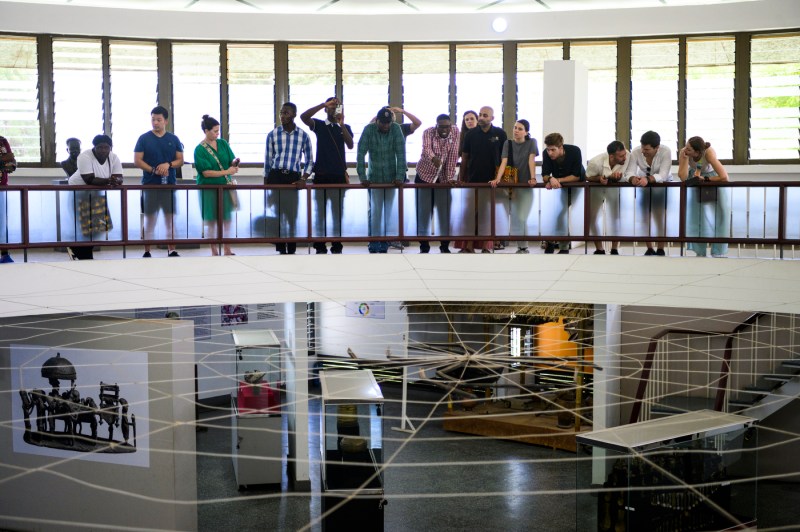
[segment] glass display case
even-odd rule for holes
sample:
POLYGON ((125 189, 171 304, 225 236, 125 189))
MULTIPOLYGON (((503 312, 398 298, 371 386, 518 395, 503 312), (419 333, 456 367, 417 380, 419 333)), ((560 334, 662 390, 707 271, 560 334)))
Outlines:
MULTIPOLYGON (((755 450, 743 452, 745 439, 756 439, 755 419, 739 415, 703 410, 577 435, 577 442, 591 448, 591 458, 579 456, 577 467, 577 531, 615 531, 756 530, 756 496, 757 456, 755 450)), ((757 449, 757 442, 748 443, 748 448, 757 449)))
POLYGON ((382 418, 383 396, 371 370, 326 370, 320 372, 320 382, 322 391, 320 441, 322 498, 323 502, 323 530, 355 530, 366 531, 383 530, 383 507, 385 503, 382 467, 383 429, 382 418))
POLYGON ((272 330, 233 330, 232 334, 236 352, 235 360, 236 389, 232 395, 232 412, 231 419, 232 457, 237 485, 240 489, 252 485, 281 483, 283 468, 282 450, 283 420, 281 414, 280 391, 282 384, 281 344, 272 330))

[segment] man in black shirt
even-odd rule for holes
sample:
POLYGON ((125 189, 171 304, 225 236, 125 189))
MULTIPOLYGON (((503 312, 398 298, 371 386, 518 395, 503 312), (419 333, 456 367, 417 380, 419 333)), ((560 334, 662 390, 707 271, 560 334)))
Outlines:
MULTIPOLYGON (((555 190, 562 189, 561 185, 565 183, 585 181, 585 171, 582 161, 581 149, 573 145, 564 144, 562 135, 558 133, 551 133, 545 137, 544 142, 546 149, 543 155, 542 176, 547 190, 555 190)), ((557 214, 556 225, 556 232, 568 234, 568 218, 569 190, 561 190, 558 198, 561 203, 561 211, 557 214)), ((568 254, 570 241, 560 241, 558 245, 560 254, 568 254)), ((545 253, 554 253, 555 244, 549 241, 546 246, 545 253)))
MULTIPOLYGON (((494 179, 497 168, 500 164, 502 148, 508 137, 502 129, 491 125, 494 117, 492 108, 487 106, 480 109, 478 117, 478 126, 468 131, 465 136, 461 156, 462 160, 459 175, 459 181, 473 183, 487 183, 494 179)), ((488 234, 491 208, 489 192, 475 194, 479 200, 475 202, 477 215, 479 210, 485 213, 483 217, 478 214, 478 220, 479 234, 488 234)), ((490 253, 493 247, 492 242, 467 242, 464 250, 471 253, 474 247, 482 247, 484 253, 490 253)))

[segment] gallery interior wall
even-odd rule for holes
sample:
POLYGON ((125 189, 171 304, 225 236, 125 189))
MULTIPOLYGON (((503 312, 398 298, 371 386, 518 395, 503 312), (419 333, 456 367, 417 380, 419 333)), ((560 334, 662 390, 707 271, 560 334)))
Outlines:
POLYGON ((56 327, 51 323, 39 326, 23 318, 0 320, 0 454, 0 515, 17 517, 0 519, 0 529, 63 530, 70 522, 75 529, 112 526, 161 529, 190 530, 197 528, 194 408, 194 340, 192 322, 169 320, 154 321, 62 316, 56 327), (10 344, 23 344, 107 350, 141 351, 148 353, 148 376, 150 428, 150 448, 139 451, 149 453, 149 467, 123 466, 79 459, 55 460, 51 457, 13 452, 10 419, 22 417, 22 412, 10 412, 11 381, 10 344), (26 518, 37 519, 35 524, 25 522, 26 518))

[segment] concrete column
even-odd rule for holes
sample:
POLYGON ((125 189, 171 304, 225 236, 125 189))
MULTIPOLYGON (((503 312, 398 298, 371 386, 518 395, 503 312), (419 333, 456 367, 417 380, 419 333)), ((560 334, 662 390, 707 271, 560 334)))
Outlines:
POLYGON ((311 491, 310 474, 309 433, 309 393, 308 388, 309 378, 308 343, 306 321, 306 303, 285 303, 284 308, 284 331, 287 350, 284 361, 286 390, 286 406, 284 411, 287 417, 289 453, 287 469, 290 483, 296 491, 311 491))
MULTIPOLYGON (((594 363, 603 370, 594 370, 594 385, 593 430, 600 430, 620 425, 620 354, 619 349, 621 337, 621 326, 622 310, 620 305, 594 305, 594 363)), ((592 484, 601 485, 606 478, 608 473, 605 460, 598 459, 593 461, 592 475, 592 484)), ((606 454, 604 449, 595 448, 593 454, 594 458, 604 458, 606 454)))
POLYGON ((588 106, 588 71, 584 65, 578 62, 570 60, 544 61, 543 122, 544 136, 554 131, 562 134, 565 144, 572 144, 580 147, 585 160, 588 132, 587 122, 588 106))

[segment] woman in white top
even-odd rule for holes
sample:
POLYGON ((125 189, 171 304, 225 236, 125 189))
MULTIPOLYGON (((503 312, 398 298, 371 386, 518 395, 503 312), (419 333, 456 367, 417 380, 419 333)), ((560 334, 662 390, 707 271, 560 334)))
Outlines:
MULTIPOLYGON (((687 236, 698 236, 708 238, 718 237, 722 238, 730 236, 730 217, 731 209, 729 188, 707 184, 729 182, 728 174, 718 159, 715 150, 698 135, 689 139, 684 147, 680 150, 678 158, 678 177, 685 182, 692 177, 698 186, 689 187, 687 191, 687 217, 686 230, 687 236)), ((728 249, 728 243, 715 243, 710 245, 712 257, 726 257, 728 249)), ((694 251, 697 256, 707 256, 707 244, 694 242, 687 245, 687 249, 694 251)))
MULTIPOLYGON (((111 138, 106 135, 96 135, 93 140, 93 148, 82 152, 77 159, 77 171, 68 179, 68 184, 72 186, 82 186, 113 187, 120 186, 123 181, 123 172, 122 165, 117 155, 111 152, 113 144, 111 138)), ((91 191, 81 191, 75 193, 75 217, 76 223, 75 240, 94 240, 97 233, 92 218, 99 216, 108 221, 107 207, 104 213, 96 213, 97 199, 106 193, 91 191)), ((73 260, 93 260, 93 245, 73 246, 68 249, 70 256, 73 260)))

